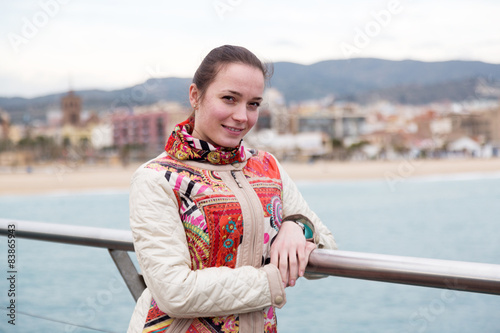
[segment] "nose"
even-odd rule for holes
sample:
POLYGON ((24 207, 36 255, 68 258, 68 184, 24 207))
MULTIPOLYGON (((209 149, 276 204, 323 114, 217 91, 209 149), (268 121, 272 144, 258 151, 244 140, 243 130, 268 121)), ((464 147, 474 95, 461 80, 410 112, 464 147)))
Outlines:
POLYGON ((233 120, 237 121, 238 122, 246 122, 248 119, 246 105, 244 104, 240 104, 236 106, 232 115, 233 120))

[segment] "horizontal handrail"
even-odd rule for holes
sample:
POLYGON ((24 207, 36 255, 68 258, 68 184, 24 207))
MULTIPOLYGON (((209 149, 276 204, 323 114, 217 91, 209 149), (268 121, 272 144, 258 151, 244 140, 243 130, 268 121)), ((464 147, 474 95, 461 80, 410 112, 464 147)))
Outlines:
POLYGON ((86 246, 99 247, 110 249, 128 251, 134 251, 133 240, 131 232, 126 230, 122 230, 103 228, 79 226, 16 220, 0 219, 0 235, 8 235, 8 225, 15 225, 15 234, 16 238, 23 238, 86 246))
MULTIPOLYGON (((352 278, 457 290, 490 294, 500 295, 500 265, 491 264, 409 257, 345 251, 319 249, 312 252, 306 272, 314 274, 322 274, 352 278)), ((113 250, 134 251, 131 231, 100 228, 76 226, 4 219, 0 219, 0 235, 8 235, 8 225, 15 225, 15 233, 16 237, 72 244, 101 247, 113 250)))
POLYGON ((311 273, 318 273, 336 276, 386 282, 464 291, 500 295, 500 265, 492 264, 411 257, 344 251, 334 251, 317 249, 311 253, 307 269, 311 273))

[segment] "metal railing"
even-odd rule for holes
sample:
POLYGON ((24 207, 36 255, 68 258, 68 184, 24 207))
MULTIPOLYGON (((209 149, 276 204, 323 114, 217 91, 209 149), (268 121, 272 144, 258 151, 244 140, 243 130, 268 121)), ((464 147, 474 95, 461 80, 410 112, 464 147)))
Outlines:
MULTIPOLYGON (((409 257, 345 251, 317 249, 311 253, 308 266, 306 270, 309 273, 404 284, 500 295, 500 265, 409 257)), ((9 225, 14 225, 15 237, 71 244, 107 248, 133 296, 136 301, 145 287, 142 277, 137 271, 127 251, 134 251, 131 231, 55 224, 14 220, 0 219, 0 235, 9 235, 9 225)))
POLYGON ((22 238, 69 244, 106 248, 109 252, 128 288, 135 300, 139 298, 146 286, 142 277, 137 271, 127 251, 134 251, 132 235, 130 231, 111 229, 68 225, 16 220, 0 219, 0 235, 8 235, 13 233, 9 230, 14 230, 15 238, 22 238), (14 228, 8 228, 14 224, 14 228))

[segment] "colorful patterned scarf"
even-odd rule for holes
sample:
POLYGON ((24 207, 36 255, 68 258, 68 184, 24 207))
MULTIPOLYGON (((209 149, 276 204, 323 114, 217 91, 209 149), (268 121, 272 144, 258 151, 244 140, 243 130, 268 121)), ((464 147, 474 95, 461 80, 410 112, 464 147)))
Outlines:
POLYGON ((230 164, 236 162, 242 162, 251 157, 253 151, 245 149, 242 143, 236 148, 232 148, 216 147, 205 141, 193 137, 191 134, 194 128, 194 117, 189 117, 186 121, 179 123, 175 128, 168 140, 165 147, 165 151, 179 160, 185 160, 206 161, 212 164, 230 164))

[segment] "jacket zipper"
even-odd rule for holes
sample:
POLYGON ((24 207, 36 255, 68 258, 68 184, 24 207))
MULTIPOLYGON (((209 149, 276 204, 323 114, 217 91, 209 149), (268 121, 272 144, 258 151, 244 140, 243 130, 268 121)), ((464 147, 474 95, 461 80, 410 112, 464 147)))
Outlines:
MULTIPOLYGON (((256 238, 258 237, 257 232, 258 228, 257 225, 258 223, 256 215, 254 212, 255 206, 254 208, 254 203, 250 196, 245 189, 241 183, 238 179, 236 174, 237 170, 233 170, 232 169, 231 174, 235 182, 242 191, 245 198, 249 205, 251 217, 251 220, 254 222, 252 226, 253 230, 253 236, 251 240, 251 251, 250 253, 254 254, 255 252, 255 248, 256 238)), ((253 256, 250 264, 253 266, 254 264, 253 260, 253 256)), ((256 207, 259 208, 261 207, 256 207)))
POLYGON ((237 171, 233 170, 232 169, 231 174, 233 177, 235 181, 239 188, 243 188, 243 187, 240 182, 237 178, 236 176, 236 172, 237 171))

